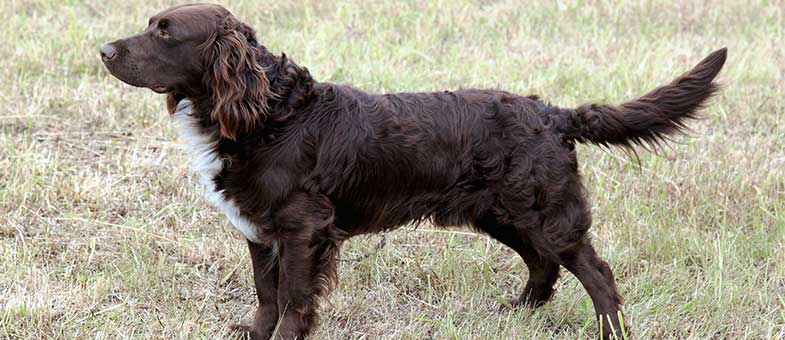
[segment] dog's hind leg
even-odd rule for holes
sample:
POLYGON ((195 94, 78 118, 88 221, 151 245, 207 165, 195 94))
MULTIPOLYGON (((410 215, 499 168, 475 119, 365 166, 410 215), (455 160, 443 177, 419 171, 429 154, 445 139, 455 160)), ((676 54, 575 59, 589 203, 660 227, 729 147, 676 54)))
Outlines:
POLYGON ((543 221, 541 229, 535 231, 541 234, 546 246, 555 254, 560 264, 577 277, 588 293, 592 300, 601 329, 601 339, 621 338, 621 307, 623 300, 617 289, 612 271, 607 263, 599 257, 586 234, 591 224, 591 214, 580 187, 576 184, 569 191, 550 193, 555 199, 542 211, 543 221))
POLYGON ((564 266, 577 277, 587 291, 592 300, 601 329, 601 339, 609 339, 622 338, 620 306, 624 300, 618 292, 612 272, 608 264, 598 256, 588 239, 585 239, 569 251, 560 254, 564 266))
POLYGON ((559 277, 559 264, 541 257, 531 245, 525 234, 520 231, 517 227, 498 223, 496 219, 489 214, 478 219, 474 224, 477 229, 481 230, 500 242, 516 251, 523 259, 529 271, 529 277, 526 285, 523 291, 519 297, 508 301, 512 307, 522 305, 534 308, 538 307, 546 303, 550 299, 553 294, 553 287, 559 277))

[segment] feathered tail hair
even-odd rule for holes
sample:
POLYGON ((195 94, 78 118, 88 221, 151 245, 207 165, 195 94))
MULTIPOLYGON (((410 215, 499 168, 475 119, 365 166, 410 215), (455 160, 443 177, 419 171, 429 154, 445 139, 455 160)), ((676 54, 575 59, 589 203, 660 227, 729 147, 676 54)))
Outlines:
POLYGON ((723 48, 712 53, 687 73, 635 100, 617 106, 604 104, 586 104, 569 111, 571 122, 563 130, 566 139, 581 142, 586 142, 604 146, 615 145, 634 151, 634 146, 655 147, 668 140, 671 135, 683 131, 686 127, 686 121, 697 118, 697 113, 711 96, 718 90, 718 85, 713 80, 722 68, 726 59, 727 49, 723 48))

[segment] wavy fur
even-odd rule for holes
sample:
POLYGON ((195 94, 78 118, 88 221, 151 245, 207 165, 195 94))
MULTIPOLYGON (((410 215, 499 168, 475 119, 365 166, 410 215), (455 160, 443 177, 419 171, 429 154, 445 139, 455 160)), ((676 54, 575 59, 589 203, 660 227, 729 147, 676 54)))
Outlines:
POLYGON ((565 138, 581 142, 588 142, 604 146, 611 145, 632 149, 636 146, 645 146, 654 147, 668 140, 671 135, 682 132, 686 129, 686 122, 697 117, 698 112, 709 98, 718 90, 718 85, 713 80, 722 68, 727 56, 727 50, 723 48, 712 53, 687 73, 635 100, 618 106, 603 104, 586 104, 572 111, 573 127, 565 131, 565 138))
POLYGON ((209 199, 220 206, 248 238, 259 305, 253 325, 246 327, 253 339, 269 339, 274 332, 283 339, 303 339, 315 328, 319 299, 337 283, 337 254, 342 240, 362 234, 375 233, 426 220, 438 227, 467 226, 489 235, 517 252, 530 271, 524 291, 510 305, 541 306, 552 296, 561 266, 576 276, 589 293, 606 340, 620 329, 621 298, 609 265, 598 256, 587 233, 592 224, 591 211, 581 179, 574 141, 619 146, 632 150, 636 146, 655 146, 682 130, 718 87, 713 81, 727 57, 724 49, 713 53, 690 72, 636 100, 620 105, 588 104, 575 109, 562 109, 542 102, 535 96, 523 96, 495 89, 470 89, 421 93, 372 94, 349 86, 314 81, 309 72, 285 56, 275 56, 257 42, 253 30, 217 5, 180 6, 153 17, 152 25, 172 18, 171 23, 188 23, 175 32, 191 32, 182 38, 199 42, 171 48, 173 42, 149 36, 157 31, 149 28, 140 36, 115 42, 117 52, 136 51, 106 60, 109 69, 131 81, 146 79, 153 90, 176 89, 167 99, 168 108, 189 107, 174 117, 185 124, 203 166, 202 177, 209 199), (138 78, 127 70, 136 69, 153 70, 138 78), (151 57, 133 60, 142 51, 148 51, 151 57), (204 58, 203 67, 194 66, 196 58, 204 58), (145 65, 156 59, 160 64, 145 65))
POLYGON ((235 139, 238 132, 249 133, 262 122, 266 119, 268 107, 267 102, 269 95, 269 82, 266 77, 264 68, 259 62, 260 48, 256 45, 255 30, 230 16, 225 18, 213 35, 205 44, 203 57, 206 63, 205 83, 212 91, 212 108, 211 117, 219 124, 221 137, 235 139))

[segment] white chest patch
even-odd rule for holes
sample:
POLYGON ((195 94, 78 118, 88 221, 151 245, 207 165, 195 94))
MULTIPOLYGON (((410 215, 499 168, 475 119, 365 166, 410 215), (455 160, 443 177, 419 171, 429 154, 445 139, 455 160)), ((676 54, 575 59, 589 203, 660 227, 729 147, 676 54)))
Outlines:
POLYGON ((224 163, 216 149, 216 145, 219 138, 216 132, 207 132, 200 127, 196 118, 192 116, 193 105, 189 99, 183 99, 178 104, 173 117, 179 126, 181 137, 186 143, 192 158, 191 170, 199 176, 199 181, 204 188, 206 199, 222 211, 233 225, 249 240, 256 243, 261 243, 256 231, 256 227, 246 218, 242 216, 238 207, 232 200, 225 198, 223 191, 217 191, 214 179, 223 169, 224 163))

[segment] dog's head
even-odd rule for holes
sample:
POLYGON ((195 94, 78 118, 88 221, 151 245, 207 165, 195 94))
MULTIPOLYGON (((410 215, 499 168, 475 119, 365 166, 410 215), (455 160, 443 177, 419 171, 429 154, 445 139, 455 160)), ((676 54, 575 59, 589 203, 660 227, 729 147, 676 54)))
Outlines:
POLYGON ((247 131, 265 118, 269 94, 269 82, 259 58, 262 47, 257 43, 254 29, 237 20, 227 9, 217 5, 195 4, 173 7, 151 17, 145 30, 139 34, 102 45, 99 50, 103 62, 111 74, 130 85, 148 88, 158 93, 166 93, 169 111, 173 112, 179 99, 186 97, 204 97, 210 101, 212 119, 219 124, 222 137, 233 139, 239 131, 247 131))

